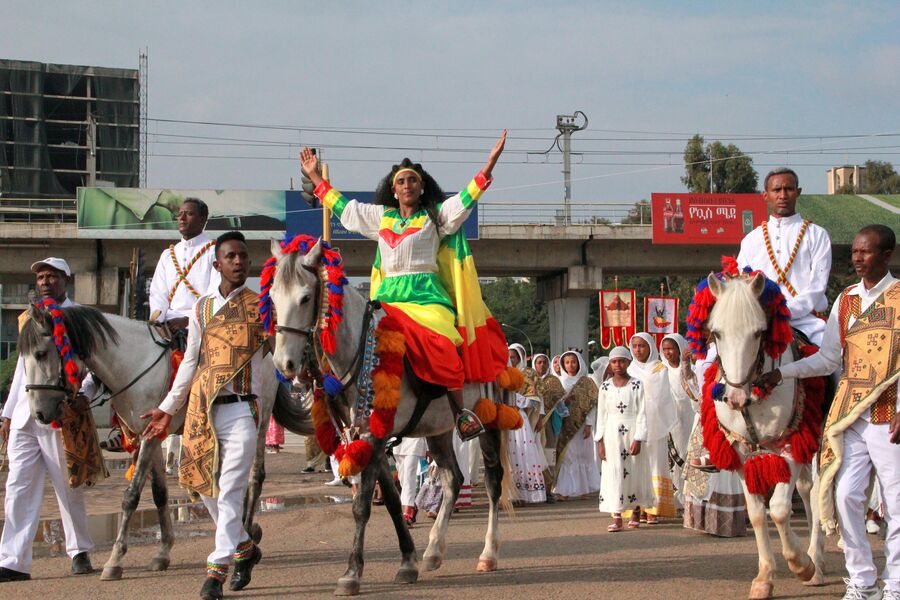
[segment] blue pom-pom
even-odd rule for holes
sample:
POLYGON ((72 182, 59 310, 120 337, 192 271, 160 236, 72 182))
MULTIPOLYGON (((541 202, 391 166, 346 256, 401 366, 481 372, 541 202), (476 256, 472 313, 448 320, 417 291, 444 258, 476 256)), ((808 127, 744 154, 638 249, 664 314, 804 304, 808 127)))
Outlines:
POLYGON ((717 383, 712 387, 711 393, 713 400, 721 400, 724 394, 725 389, 725 385, 721 383, 717 383))
POLYGON ((331 293, 337 295, 343 295, 344 291, 343 292, 343 287, 332 283, 328 283, 327 286, 330 292, 331 293))
POLYGON ((323 378, 323 388, 328 396, 335 397, 342 392, 343 386, 337 379, 330 374, 325 374, 323 378))
POLYGON ((290 380, 287 378, 276 368, 275 371, 276 378, 279 382, 284 383, 290 383, 290 380))
POLYGON ((743 272, 746 273, 750 273, 752 272, 752 268, 748 265, 743 268, 743 272))

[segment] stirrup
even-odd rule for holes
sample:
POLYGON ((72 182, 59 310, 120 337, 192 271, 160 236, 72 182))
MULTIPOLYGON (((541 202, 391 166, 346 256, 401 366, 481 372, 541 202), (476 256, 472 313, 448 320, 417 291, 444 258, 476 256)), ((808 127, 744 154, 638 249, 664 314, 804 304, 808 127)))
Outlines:
POLYGON ((457 416, 456 428, 462 442, 468 441, 477 437, 485 431, 485 427, 475 413, 468 409, 462 409, 457 416))

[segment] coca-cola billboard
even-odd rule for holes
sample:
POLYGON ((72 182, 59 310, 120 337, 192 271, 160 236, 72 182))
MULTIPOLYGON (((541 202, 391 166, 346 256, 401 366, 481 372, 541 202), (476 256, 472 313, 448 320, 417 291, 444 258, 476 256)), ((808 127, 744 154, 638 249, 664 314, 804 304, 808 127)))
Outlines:
POLYGON ((652 243, 657 244, 684 244, 737 245, 745 235, 767 218, 767 206, 761 194, 703 194, 681 193, 652 193, 651 198, 652 224, 652 243))

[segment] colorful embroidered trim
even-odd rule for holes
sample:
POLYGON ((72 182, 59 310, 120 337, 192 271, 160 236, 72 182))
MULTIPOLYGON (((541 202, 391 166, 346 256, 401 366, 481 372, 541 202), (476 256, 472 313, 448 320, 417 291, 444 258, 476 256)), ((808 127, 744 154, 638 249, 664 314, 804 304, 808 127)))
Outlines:
MULTIPOLYGON (((288 236, 280 243, 282 254, 300 253, 305 256, 317 243, 321 243, 321 254, 320 263, 325 272, 325 296, 323 300, 326 304, 321 321, 318 326, 323 350, 328 354, 333 354, 336 348, 335 333, 343 318, 343 304, 344 294, 343 287, 349 282, 344 275, 344 268, 340 254, 331 248, 327 241, 301 234, 292 237, 288 236)), ((272 309, 272 301, 270 293, 277 267, 277 257, 270 257, 263 266, 260 280, 259 311, 265 328, 269 335, 274 335, 276 322, 272 309)))
POLYGON ((67 334, 62 309, 52 298, 46 298, 34 305, 39 309, 45 309, 49 312, 53 325, 52 336, 60 357, 67 380, 75 392, 80 389, 82 379, 79 368, 75 362, 75 350, 72 346, 67 334))
POLYGON ((250 559, 254 554, 254 544, 252 540, 247 540, 247 541, 240 543, 237 547, 233 557, 235 562, 244 561, 250 559))
POLYGON ((209 241, 196 253, 183 269, 179 265, 174 249, 174 245, 169 245, 169 251, 171 260, 176 270, 176 273, 178 278, 168 294, 168 298, 170 302, 173 298, 180 284, 183 283, 191 294, 198 299, 200 295, 188 280, 187 276, 196 263, 210 248, 214 246, 215 241, 209 241))
MULTIPOLYGON (((790 313, 786 304, 786 300, 777 283, 766 278, 765 286, 759 300, 767 316, 768 329, 764 337, 765 353, 772 358, 776 358, 782 354, 793 339, 793 333, 790 326, 790 313)), ((686 318, 687 328, 686 335, 691 349, 696 358, 704 359, 707 355, 709 332, 706 326, 710 313, 717 300, 708 287, 708 279, 702 279, 698 285, 686 318)), ((723 271, 713 275, 723 281, 740 277, 753 277, 757 272, 745 267, 742 273, 738 271, 734 257, 722 257, 723 271)))
POLYGON ((215 579, 221 582, 225 581, 229 569, 229 565, 209 562, 207 564, 207 576, 215 579))
POLYGON ((789 258, 784 269, 780 268, 776 259, 768 231, 767 221, 762 222, 762 229, 766 250, 770 261, 778 277, 778 283, 784 285, 785 287, 792 296, 797 296, 797 292, 788 279, 787 275, 790 271, 808 227, 811 222, 808 220, 804 220, 789 258))

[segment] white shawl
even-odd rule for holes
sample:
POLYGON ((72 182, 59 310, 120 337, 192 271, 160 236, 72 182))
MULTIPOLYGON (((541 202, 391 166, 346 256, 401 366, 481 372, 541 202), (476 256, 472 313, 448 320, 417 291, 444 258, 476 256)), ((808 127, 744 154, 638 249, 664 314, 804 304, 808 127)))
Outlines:
POLYGON ((648 436, 648 441, 653 442, 662 439, 670 433, 677 421, 677 417, 674 400, 670 389, 668 368, 660 361, 654 338, 648 333, 642 332, 634 335, 629 341, 629 347, 635 338, 639 338, 649 345, 650 354, 646 362, 641 362, 635 357, 628 367, 628 374, 644 383, 648 436))

